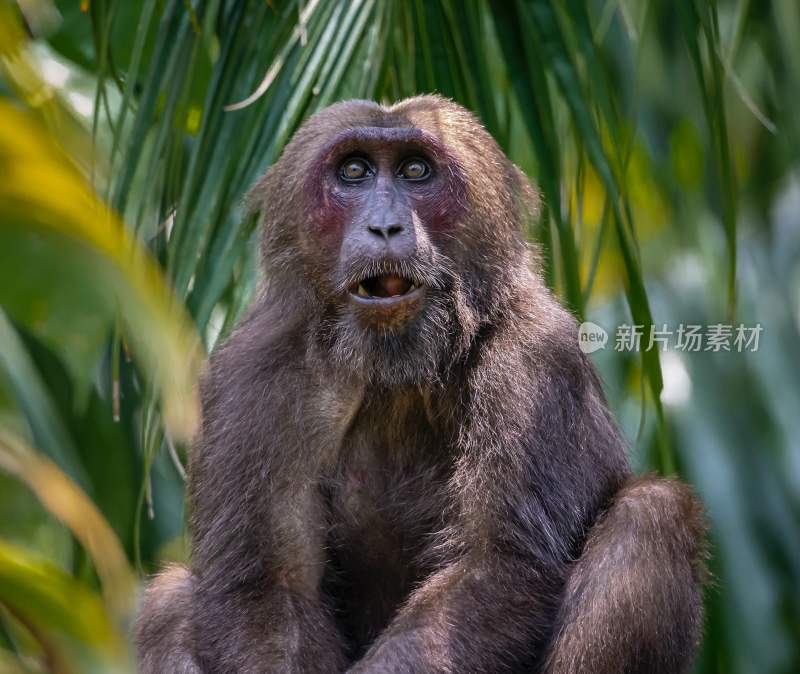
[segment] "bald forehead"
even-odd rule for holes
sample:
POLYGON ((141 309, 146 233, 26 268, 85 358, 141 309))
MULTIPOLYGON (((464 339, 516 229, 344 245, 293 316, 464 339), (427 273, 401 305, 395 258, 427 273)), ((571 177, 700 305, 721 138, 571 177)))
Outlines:
POLYGON ((417 128, 427 132, 428 136, 439 136, 441 131, 446 125, 446 121, 459 114, 459 106, 446 101, 431 97, 417 97, 387 107, 370 101, 350 101, 330 108, 332 126, 331 131, 336 133, 355 128, 376 129, 380 128, 389 129, 417 128))
POLYGON ((422 150, 434 157, 441 160, 449 158, 444 147, 437 137, 416 126, 402 125, 394 125, 377 126, 355 126, 347 128, 339 132, 324 146, 321 156, 327 159, 345 153, 369 149, 378 149, 382 147, 416 148, 422 150))

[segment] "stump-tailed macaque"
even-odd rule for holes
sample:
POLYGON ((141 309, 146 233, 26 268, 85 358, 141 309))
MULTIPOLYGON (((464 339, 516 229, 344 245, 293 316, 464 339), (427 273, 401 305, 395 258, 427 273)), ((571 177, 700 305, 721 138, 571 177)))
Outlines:
POLYGON ((203 386, 203 427, 191 456, 189 487, 191 564, 166 570, 148 588, 136 630, 142 674, 434 674, 546 673, 551 674, 677 674, 689 671, 701 632, 705 532, 701 508, 689 489, 675 480, 633 477, 594 368, 579 348, 576 322, 544 285, 534 250, 524 237, 524 223, 537 209, 535 190, 470 112, 443 98, 423 95, 388 107, 365 101, 344 102, 325 109, 305 123, 251 195, 263 215, 263 283, 246 318, 213 354, 203 386))

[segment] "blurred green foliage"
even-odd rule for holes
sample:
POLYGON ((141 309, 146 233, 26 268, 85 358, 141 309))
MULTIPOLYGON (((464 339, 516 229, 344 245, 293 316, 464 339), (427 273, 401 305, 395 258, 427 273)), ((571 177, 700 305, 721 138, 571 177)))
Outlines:
POLYGON ((143 573, 186 555, 183 533, 183 462, 196 415, 196 362, 234 325, 252 294, 258 274, 253 218, 243 217, 241 197, 308 114, 335 101, 355 97, 390 101, 422 92, 441 92, 475 111, 506 151, 540 186, 546 208, 531 233, 542 249, 549 281, 575 313, 613 331, 618 324, 761 323, 764 329, 758 352, 595 353, 637 468, 679 473, 695 485, 710 510, 715 584, 708 592, 708 621, 697 673, 776 674, 800 669, 800 184, 800 6, 796 1, 466 0, 128 0, 0 0, 0 396, 0 670, 27 672, 129 671, 130 568, 143 573))

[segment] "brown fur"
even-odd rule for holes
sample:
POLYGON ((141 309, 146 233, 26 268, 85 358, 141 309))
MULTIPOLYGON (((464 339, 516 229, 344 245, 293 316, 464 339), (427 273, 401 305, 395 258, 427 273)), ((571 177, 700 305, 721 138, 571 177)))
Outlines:
POLYGON ((193 543, 191 570, 171 570, 154 581, 145 598, 137 634, 142 674, 295 672, 426 673, 674 674, 689 671, 701 630, 704 528, 699 506, 688 488, 672 480, 633 477, 594 369, 578 347, 576 323, 544 287, 533 250, 523 241, 523 222, 537 210, 535 191, 470 113, 449 101, 428 95, 387 107, 360 100, 336 105, 308 120, 251 196, 262 212, 265 280, 249 315, 212 357, 204 388, 204 425, 191 459, 189 494, 193 543), (437 170, 428 183, 407 187, 387 178, 385 189, 343 188, 332 169, 349 152, 364 151, 383 167, 410 151, 424 153, 437 170), (348 303, 346 289, 368 272, 402 274, 425 285, 425 301, 384 318, 348 303), (404 256, 383 260, 364 253, 374 243, 364 229, 395 207, 407 213, 404 256))

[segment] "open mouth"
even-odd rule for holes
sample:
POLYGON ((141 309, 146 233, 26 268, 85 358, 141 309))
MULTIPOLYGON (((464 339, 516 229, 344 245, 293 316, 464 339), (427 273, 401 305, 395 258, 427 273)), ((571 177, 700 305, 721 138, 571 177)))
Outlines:
POLYGON ((348 290, 354 299, 366 302, 374 302, 387 303, 401 300, 415 296, 422 291, 422 287, 414 284, 412 280, 399 275, 391 274, 383 274, 362 279, 359 283, 353 284, 348 290))

